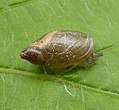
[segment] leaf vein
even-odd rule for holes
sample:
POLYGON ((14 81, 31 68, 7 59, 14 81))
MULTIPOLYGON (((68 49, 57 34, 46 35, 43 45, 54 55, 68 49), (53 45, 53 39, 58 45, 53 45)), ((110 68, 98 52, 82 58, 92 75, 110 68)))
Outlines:
POLYGON ((97 88, 90 87, 86 85, 81 84, 74 82, 69 81, 65 79, 63 79, 61 75, 50 75, 46 74, 48 75, 44 74, 37 74, 30 72, 18 70, 12 69, 0 68, 0 74, 11 74, 25 76, 34 78, 48 80, 55 81, 59 83, 65 85, 63 84, 67 85, 77 88, 82 89, 86 91, 94 92, 98 94, 102 94, 108 96, 119 99, 119 94, 114 92, 102 90, 97 88))

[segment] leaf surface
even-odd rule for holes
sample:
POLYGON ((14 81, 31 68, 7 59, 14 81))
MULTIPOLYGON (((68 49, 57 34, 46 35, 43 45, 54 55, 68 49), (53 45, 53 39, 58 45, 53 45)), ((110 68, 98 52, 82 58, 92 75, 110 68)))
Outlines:
POLYGON ((118 58, 119 52, 119 48, 118 44, 119 40, 118 34, 119 36, 119 20, 118 7, 119 1, 105 0, 40 0, 12 0, 8 1, 2 0, 0 2, 0 53, 0 92, 0 110, 60 110, 118 110, 119 106, 119 68, 118 70, 119 64, 118 58), (85 69, 75 68, 67 74, 63 75, 46 75, 43 70, 41 66, 34 65, 24 60, 19 57, 19 53, 32 42, 41 37, 46 33, 55 30, 74 30, 86 33, 92 36, 94 40, 95 44, 95 52, 110 45, 115 44, 115 47, 106 51, 103 51, 104 55, 102 58, 98 59, 95 65, 89 69, 85 69))

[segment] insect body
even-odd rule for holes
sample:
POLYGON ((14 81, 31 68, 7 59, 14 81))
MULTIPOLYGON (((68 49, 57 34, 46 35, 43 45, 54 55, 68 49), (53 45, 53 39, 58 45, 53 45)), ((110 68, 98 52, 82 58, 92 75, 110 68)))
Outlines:
POLYGON ((78 65, 86 68, 91 66, 96 62, 94 61, 103 54, 99 53, 95 53, 94 50, 93 39, 88 35, 80 32, 72 31, 53 31, 55 32, 51 32, 45 35, 32 44, 20 53, 21 58, 24 59, 25 59, 34 64, 42 64, 52 69, 64 69, 68 67, 78 65))

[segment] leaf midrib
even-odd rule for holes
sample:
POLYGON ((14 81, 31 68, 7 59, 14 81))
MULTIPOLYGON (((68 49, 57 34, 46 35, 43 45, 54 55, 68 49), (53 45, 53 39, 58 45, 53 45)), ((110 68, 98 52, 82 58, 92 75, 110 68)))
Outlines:
POLYGON ((11 75, 9 74, 14 75, 22 76, 31 77, 37 79, 49 80, 57 82, 64 85, 64 84, 67 85, 77 88, 82 89, 88 91, 94 92, 100 94, 101 94, 112 97, 118 99, 119 99, 119 94, 111 91, 106 91, 98 88, 94 88, 86 85, 81 84, 71 81, 69 81, 61 77, 63 76, 59 75, 54 75, 42 74, 38 74, 30 72, 19 70, 8 68, 0 68, 0 74, 7 74, 11 75))

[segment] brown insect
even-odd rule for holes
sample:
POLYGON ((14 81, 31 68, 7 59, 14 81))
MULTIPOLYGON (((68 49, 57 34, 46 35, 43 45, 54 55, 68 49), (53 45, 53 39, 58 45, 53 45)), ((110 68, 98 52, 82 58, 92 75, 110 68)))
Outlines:
POLYGON ((52 69, 64 69, 71 66, 76 66, 78 65, 86 68, 92 66, 95 62, 95 61, 98 57, 102 56, 102 53, 96 53, 94 52, 94 48, 93 39, 88 35, 80 32, 72 31, 53 31, 55 32, 51 32, 45 35, 34 43, 29 46, 20 53, 21 58, 24 59, 25 59, 34 64, 43 65, 47 66, 52 69))

